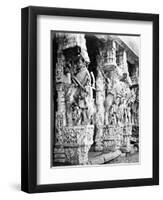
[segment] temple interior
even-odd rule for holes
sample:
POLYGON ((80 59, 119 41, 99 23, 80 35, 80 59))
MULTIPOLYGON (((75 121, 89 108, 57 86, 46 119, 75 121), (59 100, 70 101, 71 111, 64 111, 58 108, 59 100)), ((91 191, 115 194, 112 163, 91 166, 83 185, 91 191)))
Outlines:
MULTIPOLYGON (((139 53, 133 46, 126 42, 118 35, 103 34, 77 33, 59 32, 51 31, 51 57, 52 87, 51 91, 52 95, 52 109, 51 114, 52 120, 52 165, 80 165, 105 164, 118 158, 127 156, 131 154, 139 151, 139 53)), ((132 36, 125 36, 132 40, 132 36)))

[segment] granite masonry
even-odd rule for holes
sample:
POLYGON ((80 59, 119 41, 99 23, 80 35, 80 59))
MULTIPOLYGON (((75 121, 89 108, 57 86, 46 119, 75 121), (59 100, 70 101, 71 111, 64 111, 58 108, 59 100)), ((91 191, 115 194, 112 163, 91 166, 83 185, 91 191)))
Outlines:
MULTIPOLYGON (((133 149, 136 145, 138 152, 139 142, 139 56, 137 52, 119 36, 106 34, 91 34, 77 33, 57 32, 53 31, 51 34, 52 45, 52 115, 52 151, 53 165, 77 165, 100 164, 106 163, 111 160, 119 156, 126 155, 133 151, 133 149)), ((128 36, 129 39, 133 37, 128 36)))

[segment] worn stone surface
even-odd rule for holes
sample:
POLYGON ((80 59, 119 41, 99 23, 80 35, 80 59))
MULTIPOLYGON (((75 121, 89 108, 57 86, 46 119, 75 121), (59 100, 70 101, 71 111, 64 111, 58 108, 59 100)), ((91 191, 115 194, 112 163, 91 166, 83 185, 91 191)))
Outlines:
POLYGON ((55 113, 55 121, 54 156, 54 160, 75 164, 84 164, 94 162, 104 163, 109 157, 118 155, 119 149, 123 152, 130 152, 130 146, 131 136, 133 132, 133 126, 138 127, 139 125, 139 91, 138 80, 139 71, 137 57, 135 59, 132 63, 132 67, 136 62, 134 70, 129 70, 128 58, 132 59, 135 55, 128 49, 126 49, 121 42, 114 37, 104 35, 100 36, 94 35, 94 38, 97 43, 96 45, 96 55, 94 55, 93 71, 91 71, 90 64, 92 61, 89 56, 87 47, 88 47, 85 34, 67 33, 56 33, 57 51, 57 56, 56 63, 54 67, 55 75, 55 91, 57 99, 57 103, 55 113), (95 146, 94 150, 98 152, 109 152, 108 157, 101 156, 97 161, 88 161, 88 153, 93 142, 95 146), (61 151, 62 155, 58 152, 61 151))
POLYGON ((89 159, 89 163, 87 164, 102 164, 110 161, 120 156, 121 155, 121 151, 120 150, 116 150, 116 151, 108 153, 103 153, 94 157, 93 157, 89 159))
POLYGON ((93 143, 94 126, 92 125, 84 125, 86 126, 81 125, 80 126, 68 127, 64 127, 63 130, 62 134, 63 138, 63 143, 65 154, 65 161, 74 164, 86 164, 88 161, 88 152, 90 148, 93 143))

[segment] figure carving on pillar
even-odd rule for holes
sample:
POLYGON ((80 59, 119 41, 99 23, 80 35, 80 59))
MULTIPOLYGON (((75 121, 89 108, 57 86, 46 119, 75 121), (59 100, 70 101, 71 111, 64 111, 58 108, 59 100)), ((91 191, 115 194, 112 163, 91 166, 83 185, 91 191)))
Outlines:
POLYGON ((114 109, 114 105, 112 105, 109 110, 109 125, 115 125, 113 126, 117 125, 117 120, 116 113, 114 109))
MULTIPOLYGON (((54 161, 58 162, 62 162, 67 165, 92 164, 91 155, 111 155, 116 152, 129 152, 131 148, 131 137, 133 126, 138 125, 139 109, 138 84, 133 85, 131 81, 131 77, 138 81, 138 73, 132 74, 132 68, 139 64, 138 59, 135 55, 119 37, 112 35, 72 33, 65 32, 61 33, 53 33, 54 37, 53 51, 54 55, 52 67, 53 77, 52 83, 54 91, 52 104, 54 108, 52 117, 55 126, 54 135, 54 161), (94 151, 100 151, 96 154, 94 151)), ((104 158, 102 162, 109 163, 104 158)))

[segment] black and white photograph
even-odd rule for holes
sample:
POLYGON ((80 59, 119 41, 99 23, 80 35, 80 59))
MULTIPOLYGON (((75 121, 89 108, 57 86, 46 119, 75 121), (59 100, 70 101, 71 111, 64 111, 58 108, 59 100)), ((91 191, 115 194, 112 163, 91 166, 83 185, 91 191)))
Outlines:
POLYGON ((51 122, 51 162, 51 167, 91 165, 99 165, 140 164, 140 158, 139 154, 141 150, 140 145, 141 142, 139 130, 139 112, 141 104, 139 100, 139 83, 140 79, 139 75, 140 63, 140 53, 141 36, 137 34, 105 33, 73 32, 51 30, 51 122))
POLYGON ((21 55, 22 59, 21 66, 21 90, 22 94, 21 101, 22 105, 21 120, 21 190, 30 193, 99 189, 123 187, 150 186, 159 184, 159 18, 159 14, 122 12, 116 11, 60 8, 54 7, 46 7, 30 6, 22 9, 21 55))

